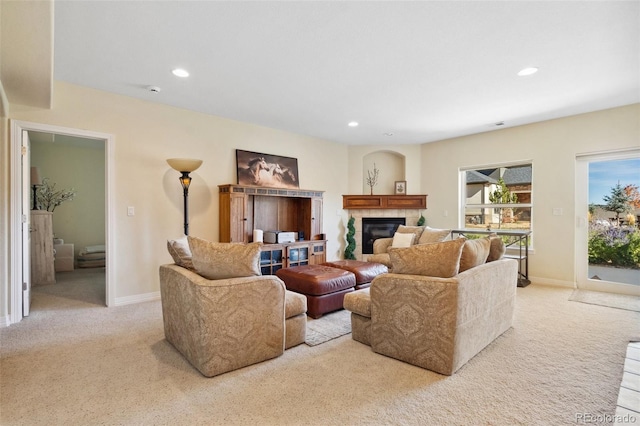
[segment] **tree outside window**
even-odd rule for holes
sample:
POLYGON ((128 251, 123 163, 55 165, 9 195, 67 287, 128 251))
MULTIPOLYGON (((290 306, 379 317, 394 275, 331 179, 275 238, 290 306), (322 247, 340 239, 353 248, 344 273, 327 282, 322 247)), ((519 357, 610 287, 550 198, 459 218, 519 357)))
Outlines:
POLYGON ((468 169, 461 172, 462 176, 464 200, 464 228, 531 230, 532 196, 532 163, 501 166, 490 166, 468 169))

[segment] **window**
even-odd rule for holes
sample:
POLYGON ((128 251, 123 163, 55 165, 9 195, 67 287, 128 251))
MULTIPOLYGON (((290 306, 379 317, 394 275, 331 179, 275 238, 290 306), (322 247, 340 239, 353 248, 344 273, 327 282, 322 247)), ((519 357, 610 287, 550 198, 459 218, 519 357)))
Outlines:
POLYGON ((461 180, 462 184, 461 193, 463 220, 462 227, 467 228, 489 229, 496 230, 531 230, 532 210, 532 163, 491 166, 461 170, 461 180))

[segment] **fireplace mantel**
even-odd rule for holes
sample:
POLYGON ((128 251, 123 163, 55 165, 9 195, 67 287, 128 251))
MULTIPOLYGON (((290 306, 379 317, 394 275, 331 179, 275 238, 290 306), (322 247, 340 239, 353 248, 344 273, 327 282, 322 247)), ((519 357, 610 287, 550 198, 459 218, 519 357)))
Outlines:
POLYGON ((427 209, 427 195, 343 195, 343 208, 346 209, 427 209))

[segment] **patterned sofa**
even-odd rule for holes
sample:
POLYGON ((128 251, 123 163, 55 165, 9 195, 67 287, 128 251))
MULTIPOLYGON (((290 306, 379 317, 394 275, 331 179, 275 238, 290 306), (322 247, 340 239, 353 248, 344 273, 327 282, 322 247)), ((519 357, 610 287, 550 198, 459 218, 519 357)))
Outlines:
POLYGON ((280 356, 286 349, 304 342, 306 335, 306 298, 299 294, 287 291, 283 282, 275 276, 260 276, 258 244, 211 243, 197 238, 188 237, 188 245, 186 239, 168 241, 168 248, 176 264, 161 265, 159 269, 162 309, 165 337, 187 360, 205 376, 210 377, 280 356))
POLYGON ((489 238, 477 243, 473 239, 468 242, 462 239, 395 250, 390 253, 395 272, 378 276, 373 281, 370 288, 356 291, 345 296, 344 307, 351 312, 352 338, 371 347, 373 351, 445 375, 451 375, 495 339, 512 326, 517 280, 517 260, 501 258, 505 247, 499 248, 501 240, 494 238, 497 248, 493 259, 487 262, 490 243, 489 238), (463 259, 462 252, 466 244, 466 254, 463 259))

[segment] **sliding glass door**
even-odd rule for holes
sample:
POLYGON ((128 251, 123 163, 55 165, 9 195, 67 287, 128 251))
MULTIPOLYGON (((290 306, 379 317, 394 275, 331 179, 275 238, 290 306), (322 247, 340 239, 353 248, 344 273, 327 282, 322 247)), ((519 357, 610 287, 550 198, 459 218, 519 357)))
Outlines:
POLYGON ((638 226, 640 219, 640 150, 628 150, 628 151, 579 156, 576 162, 576 211, 577 221, 576 244, 576 274, 578 288, 582 289, 625 294, 640 295, 640 230, 638 226))

